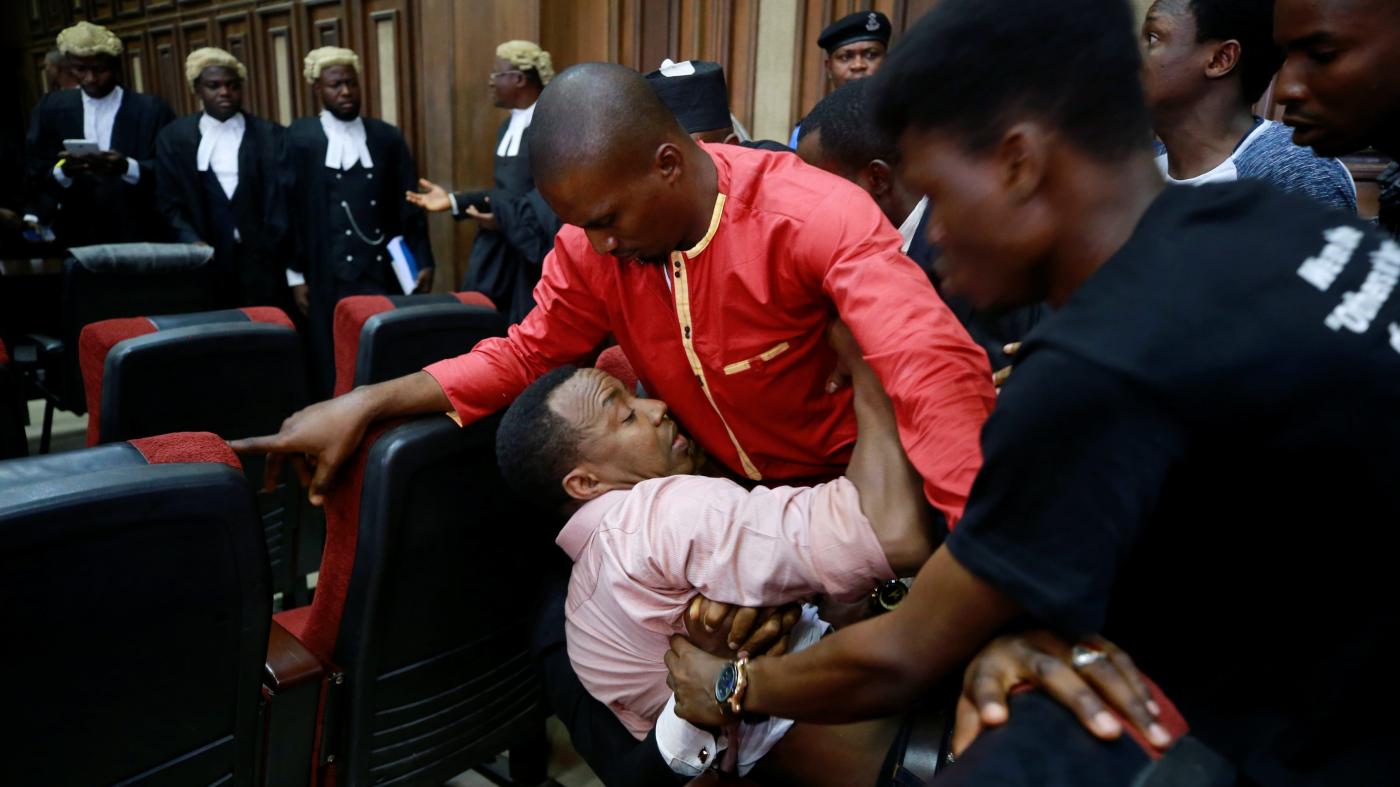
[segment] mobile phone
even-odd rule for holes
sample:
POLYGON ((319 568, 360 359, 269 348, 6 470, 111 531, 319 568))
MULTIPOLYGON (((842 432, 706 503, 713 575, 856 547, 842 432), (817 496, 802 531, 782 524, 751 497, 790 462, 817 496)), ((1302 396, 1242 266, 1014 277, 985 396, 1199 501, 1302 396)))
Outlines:
POLYGON ((101 152, 98 144, 96 141, 81 139, 66 139, 64 143, 65 150, 68 156, 78 156, 93 155, 101 152))
POLYGON ((490 213, 491 209, 487 191, 486 190, 464 192, 465 200, 458 200, 459 207, 464 211, 469 206, 474 208, 477 212, 484 213, 490 213))

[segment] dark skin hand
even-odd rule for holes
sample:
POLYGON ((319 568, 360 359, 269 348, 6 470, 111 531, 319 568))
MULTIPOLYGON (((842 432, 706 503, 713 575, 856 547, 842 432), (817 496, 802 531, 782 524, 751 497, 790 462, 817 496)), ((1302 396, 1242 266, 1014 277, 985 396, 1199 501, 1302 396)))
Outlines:
POLYGON ((62 167, 64 174, 70 178, 80 174, 87 174, 111 176, 125 174, 127 167, 127 157, 119 152, 111 150, 87 155, 67 157, 62 167))
POLYGON ((347 394, 309 406, 286 419, 277 434, 230 441, 233 450, 240 453, 267 453, 268 457, 265 479, 266 489, 275 488, 286 462, 291 462, 308 494, 311 505, 321 506, 338 468, 354 453, 370 424, 384 418, 448 411, 452 409, 451 402, 436 381, 425 372, 417 372, 393 380, 357 388, 347 394))
POLYGON ((1129 655, 1111 643, 1099 637, 1088 639, 1109 657, 1077 670, 1070 661, 1071 646, 1044 628, 998 637, 981 650, 965 671, 952 744, 955 755, 961 755, 983 729, 1004 724, 1009 717, 1008 700, 1013 688, 1027 684, 1043 690, 1073 712, 1087 730, 1103 740, 1114 740, 1122 734, 1121 723, 1108 711, 1111 706, 1135 725, 1155 747, 1166 748, 1173 742, 1169 733, 1156 721, 1161 711, 1129 655))
POLYGON ((787 636, 801 616, 801 605, 796 603, 775 607, 757 608, 739 607, 711 600, 697 595, 691 602, 684 616, 688 639, 703 650, 717 656, 731 658, 740 650, 756 656, 760 654, 779 655, 786 652, 788 644, 787 636))
MULTIPOLYGON (((1044 689, 1072 709, 1094 735, 1109 740, 1122 734, 1114 719, 1105 724, 1101 714, 1109 704, 1133 722, 1155 746, 1170 744, 1156 720, 1158 710, 1130 659, 1109 642, 1095 640, 1111 657, 1078 672, 1068 665, 1069 645, 1044 632, 1004 636, 979 649, 977 643, 990 640, 997 629, 1021 616, 1014 604, 961 567, 946 549, 940 549, 918 576, 907 599, 893 611, 836 632, 808 650, 776 658, 770 655, 750 662, 750 686, 743 702, 746 713, 780 715, 805 721, 833 723, 900 712, 963 662, 972 660, 965 673, 964 698, 960 701, 957 743, 965 748, 981 728, 1002 723, 1007 719, 1006 699, 1013 687, 1025 681, 1044 689), (928 654, 919 660, 902 657, 908 653, 928 654), (843 702, 833 705, 831 696, 842 696, 843 702), (937 603, 956 598, 959 604, 937 603)), ((729 720, 725 709, 713 700, 714 681, 728 659, 709 655, 677 635, 666 658, 679 716, 700 726, 718 727, 729 720)))
POLYGON ((308 285, 300 284, 291 287, 293 298, 296 305, 303 315, 309 315, 309 289, 308 285))
MULTIPOLYGON (((1013 365, 1009 365, 998 370, 994 373, 993 378, 994 385, 999 392, 1001 388, 1009 378, 1012 372, 1013 365)), ((1003 347, 1003 353, 1014 358, 1021 345, 1020 341, 1008 344, 1003 347)))

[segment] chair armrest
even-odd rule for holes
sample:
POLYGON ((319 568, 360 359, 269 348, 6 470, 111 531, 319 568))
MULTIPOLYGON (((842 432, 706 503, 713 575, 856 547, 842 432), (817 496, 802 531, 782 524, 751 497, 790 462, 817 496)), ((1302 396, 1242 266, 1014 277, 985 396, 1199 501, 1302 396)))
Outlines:
POLYGON ((267 787, 305 787, 312 782, 312 770, 325 670, 317 658, 275 619, 270 626, 263 687, 264 703, 262 708, 265 742, 263 753, 263 783, 267 787))
POLYGON ((20 348, 29 345, 35 348, 40 358, 55 356, 62 353, 65 348, 65 342, 61 339, 41 334, 30 334, 25 336, 24 343, 16 348, 17 355, 20 348))
POLYGON ((286 692, 309 682, 319 682, 325 670, 317 657, 279 623, 274 620, 270 626, 267 656, 264 678, 265 685, 274 692, 286 692))

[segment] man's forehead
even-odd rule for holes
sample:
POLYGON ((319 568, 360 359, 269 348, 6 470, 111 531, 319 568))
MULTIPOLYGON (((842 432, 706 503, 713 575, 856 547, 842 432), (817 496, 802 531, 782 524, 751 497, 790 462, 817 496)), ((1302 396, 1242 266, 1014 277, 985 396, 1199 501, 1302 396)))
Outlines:
POLYGON ((554 392, 549 401, 550 407, 558 414, 576 424, 585 425, 593 422, 606 415, 607 409, 613 405, 623 393, 621 383, 609 374, 595 368, 585 368, 579 370, 554 392))
POLYGON ((199 78, 203 81, 235 81, 239 78, 234 70, 226 66, 208 66, 201 71, 199 78))
POLYGON ((884 51, 886 47, 882 42, 875 40, 869 40, 851 43, 841 46, 831 52, 831 56, 834 57, 844 53, 852 53, 870 51, 884 51))

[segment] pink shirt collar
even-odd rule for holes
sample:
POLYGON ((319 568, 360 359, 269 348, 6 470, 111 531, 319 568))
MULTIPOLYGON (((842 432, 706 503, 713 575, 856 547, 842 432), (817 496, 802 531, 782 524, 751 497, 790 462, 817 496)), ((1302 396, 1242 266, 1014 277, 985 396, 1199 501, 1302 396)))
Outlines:
POLYGON ((568 521, 561 530, 555 541, 565 551, 573 562, 577 562, 582 552, 594 535, 606 515, 619 505, 626 499, 628 490, 613 490, 585 503, 568 521))

